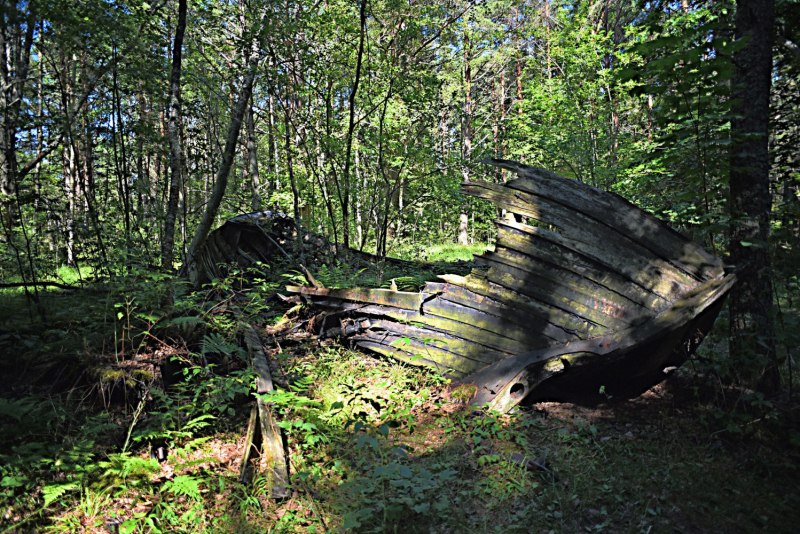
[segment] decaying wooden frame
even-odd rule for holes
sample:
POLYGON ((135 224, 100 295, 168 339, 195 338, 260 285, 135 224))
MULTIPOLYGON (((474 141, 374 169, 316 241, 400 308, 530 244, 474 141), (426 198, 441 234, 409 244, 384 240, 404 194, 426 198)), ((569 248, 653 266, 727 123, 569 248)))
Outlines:
POLYGON ((724 270, 721 260, 619 196, 546 171, 503 160, 487 160, 489 164, 515 172, 519 178, 503 184, 469 181, 462 185, 464 193, 492 201, 510 215, 496 222, 498 236, 495 250, 475 257, 487 270, 475 270, 467 276, 446 275, 415 293, 376 289, 337 289, 290 287, 286 289, 304 295, 308 302, 336 314, 336 334, 354 345, 415 364, 431 366, 454 378, 456 386, 472 393, 472 403, 505 412, 529 396, 573 400, 598 394, 600 385, 610 395, 633 396, 663 380, 665 370, 682 364, 708 333, 736 276, 724 270))

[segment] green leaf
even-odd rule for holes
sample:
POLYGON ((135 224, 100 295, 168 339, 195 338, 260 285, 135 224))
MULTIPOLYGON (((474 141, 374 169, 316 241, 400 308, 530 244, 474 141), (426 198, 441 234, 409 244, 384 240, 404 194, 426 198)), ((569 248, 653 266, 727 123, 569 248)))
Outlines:
POLYGON ((21 475, 19 476, 7 476, 3 477, 0 481, 0 486, 5 487, 11 488, 20 487, 24 486, 28 481, 27 477, 21 475))

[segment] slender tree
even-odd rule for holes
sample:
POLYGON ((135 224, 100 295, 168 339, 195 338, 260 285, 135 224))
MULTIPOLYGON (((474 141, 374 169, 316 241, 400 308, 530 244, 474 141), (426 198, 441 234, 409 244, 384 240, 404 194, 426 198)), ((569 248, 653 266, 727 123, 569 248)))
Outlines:
POLYGON ((187 0, 179 0, 178 21, 175 34, 172 58, 172 69, 170 83, 170 114, 167 135, 170 147, 170 187, 162 240, 162 268, 168 270, 172 269, 173 263, 175 223, 177 215, 182 173, 182 150, 180 141, 181 89, 182 50, 186 24, 187 0))
POLYGON ((774 324, 771 312, 773 304, 772 274, 768 244, 770 229, 771 200, 769 178, 768 133, 774 23, 774 0, 741 0, 736 4, 735 33, 737 39, 746 41, 746 45, 733 56, 736 69, 734 81, 734 96, 740 103, 737 116, 731 123, 735 144, 731 154, 730 189, 730 208, 732 220, 730 247, 731 260, 739 267, 739 283, 732 291, 730 304, 731 318, 731 354, 736 361, 744 361, 759 353, 764 354, 765 370, 762 375, 763 386, 772 391, 777 390, 780 384, 776 353, 774 324))
POLYGON ((249 107, 254 83, 257 73, 257 67, 261 57, 259 39, 261 30, 264 26, 264 21, 267 15, 265 10, 258 28, 254 32, 250 52, 247 56, 246 71, 244 75, 236 104, 231 117, 225 144, 219 167, 215 176, 215 183, 209 200, 203 213, 202 219, 196 229, 187 256, 195 257, 200 248, 204 245, 225 193, 239 138, 246 111, 249 107))

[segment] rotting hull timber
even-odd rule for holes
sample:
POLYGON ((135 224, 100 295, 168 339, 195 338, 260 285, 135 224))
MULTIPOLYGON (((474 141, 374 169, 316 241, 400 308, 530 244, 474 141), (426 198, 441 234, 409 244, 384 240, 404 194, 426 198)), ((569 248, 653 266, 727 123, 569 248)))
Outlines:
POLYGON ((621 197, 550 172, 502 160, 488 160, 492 164, 515 172, 519 177, 504 184, 469 181, 461 185, 465 193, 492 201, 510 215, 496 222, 498 236, 495 250, 475 257, 487 270, 475 270, 468 276, 445 275, 416 293, 376 289, 286 288, 304 295, 308 302, 330 312, 318 325, 320 336, 342 336, 356 346, 413 363, 435 367, 473 391, 472 403, 505 412, 529 396, 570 399, 596 394, 600 384, 609 395, 628 396, 638 394, 664 378, 664 368, 681 365, 708 333, 736 276, 724 270, 721 260, 621 197))

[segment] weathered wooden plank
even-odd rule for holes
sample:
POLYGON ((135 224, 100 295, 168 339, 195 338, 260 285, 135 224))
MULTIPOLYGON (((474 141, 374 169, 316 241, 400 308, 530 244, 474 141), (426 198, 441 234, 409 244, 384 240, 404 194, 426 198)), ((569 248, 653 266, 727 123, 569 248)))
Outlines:
POLYGON ((504 318, 486 313, 483 310, 448 301, 438 295, 437 297, 424 303, 422 312, 426 316, 431 315, 464 323, 499 335, 518 342, 521 351, 531 350, 535 347, 544 347, 552 344, 556 341, 548 337, 541 332, 534 329, 532 324, 528 324, 527 328, 522 328, 504 318))
POLYGON ((535 279, 537 284, 543 281, 551 288, 563 287, 579 295, 579 302, 590 305, 606 314, 630 324, 635 324, 655 315, 652 311, 611 290, 573 272, 504 247, 498 247, 495 251, 476 256, 476 260, 490 267, 496 264, 500 264, 510 266, 530 274, 528 280, 535 279))
MULTIPOLYGON (((379 343, 399 349, 406 353, 413 355, 407 362, 412 363, 416 360, 420 360, 425 365, 431 366, 427 362, 432 362, 435 368, 442 372, 453 370, 466 374, 486 367, 489 363, 493 363, 503 358, 491 358, 484 356, 480 356, 484 361, 465 357, 433 346, 419 339, 391 331, 370 330, 352 338, 355 342, 368 341, 379 343)), ((474 348, 481 348, 475 344, 474 348)))
POLYGON ((268 484, 272 498, 281 499, 288 497, 291 493, 289 486, 288 472, 280 429, 275 422, 270 406, 260 397, 257 401, 261 434, 261 449, 260 464, 261 470, 267 474, 268 484))
MULTIPOLYGON (((311 301, 316 305, 347 311, 356 311, 365 315, 387 317, 408 324, 420 324, 428 327, 435 331, 439 331, 485 347, 493 350, 515 354, 529 350, 526 344, 491 331, 482 329, 471 324, 442 317, 429 313, 425 314, 386 306, 355 303, 344 300, 338 301, 326 301, 324 297, 313 296, 311 301)), ((487 364, 494 360, 487 360, 487 364)))
POLYGON ((523 191, 552 200, 571 207, 634 239, 656 255, 678 262, 688 271, 704 280, 722 273, 722 261, 690 241, 654 216, 640 209, 620 196, 605 192, 584 183, 562 177, 552 172, 502 160, 485 160, 486 163, 517 172, 519 178, 505 183, 507 187, 523 191))
POLYGON ((483 295, 478 294, 453 284, 428 282, 422 292, 426 295, 436 294, 442 299, 469 307, 478 309, 507 321, 523 329, 531 329, 556 342, 564 342, 578 338, 575 334, 568 332, 563 328, 550 323, 546 319, 532 313, 528 310, 523 311, 483 295))
POLYGON ((385 305, 408 310, 418 311, 422 303, 422 297, 420 293, 416 292, 408 292, 394 291, 386 289, 367 289, 363 288, 345 289, 333 289, 287 286, 287 291, 310 295, 338 298, 356 302, 361 302, 381 305, 385 305))
POLYGON ((400 322, 409 323, 418 313, 393 307, 356 302, 351 302, 344 299, 333 298, 314 296, 309 296, 312 305, 338 310, 350 312, 358 312, 366 316, 377 316, 388 317, 400 322))
POLYGON ((512 266, 492 261, 487 276, 489 281, 525 295, 557 308, 578 316, 610 331, 621 329, 631 325, 628 321, 613 316, 612 313, 619 311, 617 305, 612 305, 588 295, 584 295, 562 285, 555 285, 547 280, 512 266))
POLYGON ((470 373, 464 372, 454 369, 449 370, 447 367, 421 357, 419 355, 406 352, 396 347, 375 341, 369 340, 360 340, 356 342, 357 346, 376 352, 380 354, 398 359, 409 364, 414 365, 431 367, 449 375, 454 378, 462 378, 470 373))
MULTIPOLYGON (((526 344, 497 333, 474 326, 467 322, 459 321, 437 316, 431 313, 422 314, 409 311, 409 322, 419 323, 474 343, 493 349, 506 352, 514 353, 525 352, 526 344)), ((471 317, 465 317, 464 320, 471 321, 471 317)))
POLYGON ((661 277, 670 279, 680 285, 686 290, 696 285, 699 279, 656 255, 625 235, 559 203, 500 185, 481 182, 470 182, 463 185, 465 193, 492 201, 499 207, 558 227, 564 237, 576 244, 594 245, 595 250, 600 243, 604 252, 600 257, 617 258, 616 263, 620 263, 634 258, 637 262, 655 266, 661 277))
POLYGON ((242 459, 240 465, 240 474, 239 479, 240 483, 244 484, 249 482, 249 461, 251 457, 256 430, 258 426, 258 407, 257 405, 252 408, 246 433, 242 459))
POLYGON ((404 336, 417 341, 426 347, 436 348, 477 362, 482 365, 502 359, 512 355, 514 353, 493 350, 482 345, 453 336, 447 333, 436 331, 429 328, 422 328, 415 325, 410 325, 382 319, 372 321, 368 332, 371 338, 376 331, 379 335, 381 330, 388 331, 400 336, 404 336))
POLYGON ((532 246, 530 235, 555 243, 588 257, 603 265, 608 269, 629 279, 641 287, 654 293, 663 298, 668 302, 675 302, 682 294, 698 284, 685 279, 678 280, 662 271, 663 262, 653 261, 635 255, 634 251, 628 250, 617 244, 597 241, 583 242, 569 239, 549 231, 520 223, 505 221, 497 225, 499 238, 506 243, 516 243, 516 247, 532 246))
POLYGON ((220 255, 216 258, 220 260, 216 263, 230 263, 235 262, 236 258, 232 245, 226 241, 221 232, 217 232, 213 234, 214 247, 211 248, 220 255))
POLYGON ((627 277, 612 270, 607 266, 560 243, 564 239, 556 233, 533 227, 534 231, 542 233, 526 233, 522 237, 506 230, 513 227, 507 221, 496 220, 497 227, 507 229, 499 231, 495 251, 500 253, 501 249, 511 249, 570 271, 595 282, 653 311, 660 311, 668 306, 668 301, 661 296, 637 284, 627 277), (546 240, 543 235, 550 237, 546 240))
POLYGON ((502 302, 525 313, 529 313, 535 316, 541 317, 579 339, 584 339, 599 336, 608 333, 608 328, 597 325, 578 316, 531 298, 518 292, 491 282, 483 278, 470 275, 466 277, 455 275, 439 275, 440 278, 453 285, 459 286, 467 290, 502 302))
MULTIPOLYGON (((290 493, 288 471, 280 428, 275 423, 270 407, 261 397, 257 397, 257 402, 262 441, 261 446, 261 464, 268 476, 272 497, 278 499, 286 498, 290 493)), ((244 336, 248 351, 257 374, 257 393, 264 395, 274 389, 271 376, 264 351, 259 338, 254 328, 247 323, 244 327, 244 336)))
POLYGON ((572 365, 579 365, 581 360, 602 358, 603 364, 608 364, 615 358, 624 358, 629 350, 646 345, 654 340, 669 337, 675 345, 683 339, 678 336, 670 337, 672 333, 685 329, 688 322, 711 306, 726 294, 736 281, 734 274, 709 280, 688 293, 670 308, 643 324, 598 338, 576 341, 528 353, 499 361, 468 377, 466 381, 479 386, 475 402, 480 404, 491 402, 494 409, 506 410, 520 401, 510 392, 515 383, 522 382, 526 389, 531 389, 546 378, 572 365))

